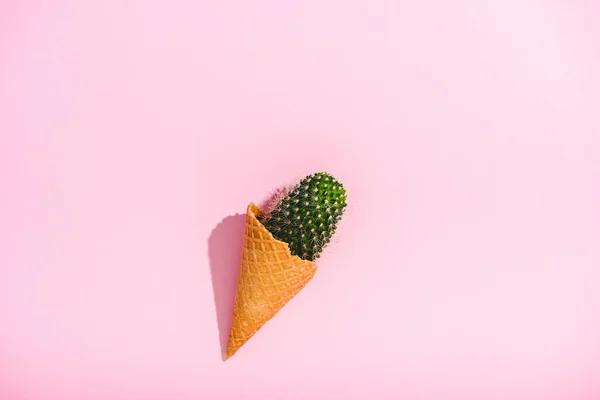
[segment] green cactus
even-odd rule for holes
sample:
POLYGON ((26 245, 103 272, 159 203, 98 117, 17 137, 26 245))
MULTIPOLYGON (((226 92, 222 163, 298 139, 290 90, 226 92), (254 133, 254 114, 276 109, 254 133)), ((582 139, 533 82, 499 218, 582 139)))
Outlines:
POLYGON ((272 210, 261 217, 261 223, 272 233, 275 238, 288 244, 292 254, 296 255, 303 259, 313 261, 318 258, 325 246, 329 243, 346 208, 346 191, 342 184, 330 175, 324 172, 320 172, 306 177, 285 195, 272 210))

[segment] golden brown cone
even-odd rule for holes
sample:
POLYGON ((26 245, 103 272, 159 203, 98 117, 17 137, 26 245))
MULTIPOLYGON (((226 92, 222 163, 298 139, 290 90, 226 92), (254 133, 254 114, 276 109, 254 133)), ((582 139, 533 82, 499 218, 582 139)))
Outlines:
POLYGON ((291 254, 288 244, 274 238, 270 232, 256 219, 262 214, 262 210, 251 202, 247 208, 246 224, 242 249, 242 254, 232 318, 232 323, 230 332, 226 357, 230 358, 268 321, 288 303, 312 278, 318 269, 316 264, 291 254))

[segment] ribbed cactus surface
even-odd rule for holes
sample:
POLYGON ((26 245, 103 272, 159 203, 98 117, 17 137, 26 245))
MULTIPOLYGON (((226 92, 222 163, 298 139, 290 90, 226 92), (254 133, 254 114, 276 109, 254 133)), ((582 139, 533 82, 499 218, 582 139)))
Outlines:
POLYGON ((329 243, 346 208, 346 191, 342 184, 332 176, 324 172, 319 172, 308 176, 301 180, 287 195, 283 196, 277 205, 261 219, 261 223, 272 233, 275 238, 288 244, 292 253, 303 259, 313 261, 318 258, 325 246, 329 243))

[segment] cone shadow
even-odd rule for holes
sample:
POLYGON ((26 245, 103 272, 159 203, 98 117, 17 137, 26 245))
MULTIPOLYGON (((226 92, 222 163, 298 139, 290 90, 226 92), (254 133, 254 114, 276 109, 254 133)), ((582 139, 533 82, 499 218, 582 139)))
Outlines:
POLYGON ((231 326, 233 307, 241 258, 241 252, 244 233, 246 216, 237 214, 227 217, 216 226, 209 237, 208 246, 209 261, 211 272, 220 342, 222 361, 226 360, 225 356, 227 348, 229 331, 231 326))

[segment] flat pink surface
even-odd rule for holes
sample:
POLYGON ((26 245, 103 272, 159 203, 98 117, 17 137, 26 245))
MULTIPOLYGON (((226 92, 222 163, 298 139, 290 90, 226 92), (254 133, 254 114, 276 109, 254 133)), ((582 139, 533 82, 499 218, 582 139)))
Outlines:
POLYGON ((317 399, 504 400, 600 399, 600 4, 594 1, 357 1, 14 1, 0 4, 0 399, 67 400, 317 399), (230 361, 221 361, 221 342, 228 328, 246 204, 263 201, 274 189, 320 169, 330 171, 347 185, 350 207, 336 245, 330 249, 314 280, 230 361))

